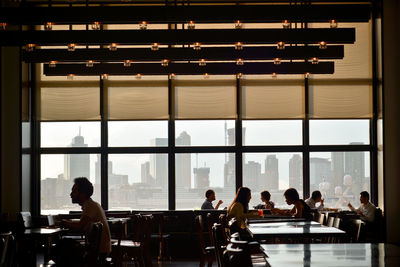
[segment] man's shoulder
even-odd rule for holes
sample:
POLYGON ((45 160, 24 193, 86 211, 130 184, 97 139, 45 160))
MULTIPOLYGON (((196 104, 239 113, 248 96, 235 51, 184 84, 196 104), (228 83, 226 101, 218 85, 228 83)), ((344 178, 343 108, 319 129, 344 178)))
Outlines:
POLYGON ((213 209, 212 203, 206 199, 203 203, 201 207, 201 209, 213 209))

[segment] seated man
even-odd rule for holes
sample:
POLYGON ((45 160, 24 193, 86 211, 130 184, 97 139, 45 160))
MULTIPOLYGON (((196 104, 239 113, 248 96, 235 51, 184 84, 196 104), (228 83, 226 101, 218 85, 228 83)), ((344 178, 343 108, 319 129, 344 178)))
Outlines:
POLYGON ((91 223, 96 222, 101 222, 103 226, 101 237, 100 247, 100 251, 101 257, 105 258, 111 251, 111 243, 110 232, 105 213, 101 206, 97 202, 93 201, 91 197, 93 193, 93 186, 91 182, 85 177, 79 177, 74 179, 74 184, 70 195, 72 203, 76 203, 82 206, 82 214, 79 221, 64 220, 62 223, 65 227, 83 232, 87 232, 91 223))
POLYGON ((210 189, 206 191, 205 195, 206 199, 202 205, 201 208, 202 210, 207 209, 213 209, 217 210, 219 207, 223 202, 222 200, 219 200, 215 208, 213 207, 212 202, 212 201, 216 200, 215 193, 213 190, 210 189))
POLYGON ((315 191, 313 191, 311 197, 304 201, 311 209, 316 209, 319 211, 321 211, 324 207, 324 201, 322 198, 321 192, 317 190, 315 191), (317 203, 320 202, 320 204, 318 208, 316 207, 316 203, 317 203))
POLYGON ((359 215, 361 219, 366 221, 369 222, 374 222, 375 213, 376 207, 369 200, 369 193, 366 191, 362 191, 360 194, 360 200, 361 204, 359 208, 357 209, 356 209, 352 206, 350 202, 348 203, 348 207, 359 215))

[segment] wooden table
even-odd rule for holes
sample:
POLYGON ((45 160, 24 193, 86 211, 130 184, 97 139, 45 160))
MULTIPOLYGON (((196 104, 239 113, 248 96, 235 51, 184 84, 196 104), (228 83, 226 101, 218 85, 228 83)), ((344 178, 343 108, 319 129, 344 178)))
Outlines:
POLYGON ((268 266, 273 267, 277 266, 282 267, 290 266, 331 267, 337 267, 350 266, 354 267, 369 266, 400 266, 400 246, 385 244, 351 243, 336 243, 332 244, 274 244, 260 245, 267 257, 268 266))

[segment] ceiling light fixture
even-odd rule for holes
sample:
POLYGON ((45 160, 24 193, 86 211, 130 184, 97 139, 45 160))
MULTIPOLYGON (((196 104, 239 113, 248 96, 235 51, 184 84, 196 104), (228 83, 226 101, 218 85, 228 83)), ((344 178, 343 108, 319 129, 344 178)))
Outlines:
POLYGON ((193 49, 196 50, 200 50, 201 48, 201 44, 199 42, 195 42, 193 45, 193 49))
POLYGON ((195 25, 194 21, 189 21, 187 25, 187 27, 190 31, 191 30, 195 29, 195 25))
POLYGON ((199 66, 206 66, 206 60, 204 59, 200 59, 199 62, 199 66))
POLYGON ((124 60, 124 64, 123 62, 124 66, 125 67, 130 67, 132 62, 131 60, 124 60))
POLYGON ((142 30, 146 30, 147 28, 147 22, 145 21, 141 21, 143 22, 139 23, 139 28, 142 30))
POLYGON ((239 20, 238 19, 235 23, 235 29, 241 29, 242 27, 242 22, 239 20))
POLYGON ((94 65, 94 61, 92 60, 88 60, 86 63, 86 67, 93 67, 94 65))
POLYGON ((284 20, 282 23, 283 28, 286 29, 290 28, 290 22, 288 20, 284 20))
POLYGON ((322 49, 327 49, 327 42, 323 41, 322 41, 320 42, 319 43, 319 48, 322 49))
POLYGON ((243 50, 243 43, 241 42, 237 42, 235 45, 235 50, 243 50))
POLYGON ((72 43, 70 43, 69 45, 68 43, 68 47, 67 50, 70 51, 75 51, 75 49, 76 45, 72 43))
POLYGON ((274 61, 275 66, 276 65, 280 65, 281 63, 281 59, 279 58, 275 58, 274 61))
POLYGON ((330 20, 330 28, 337 28, 338 26, 338 22, 335 20, 330 20))
POLYGON ((285 43, 281 41, 277 43, 277 49, 280 50, 284 50, 285 48, 285 43))
POLYGON ((95 21, 91 26, 92 30, 100 30, 100 24, 102 23, 95 21))
POLYGON ((112 51, 116 51, 117 49, 117 44, 115 43, 111 43, 109 46, 109 50, 112 51))

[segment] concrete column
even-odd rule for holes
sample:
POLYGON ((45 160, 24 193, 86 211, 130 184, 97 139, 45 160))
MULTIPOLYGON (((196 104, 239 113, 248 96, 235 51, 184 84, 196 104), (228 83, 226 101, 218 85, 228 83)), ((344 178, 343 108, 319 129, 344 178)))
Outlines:
POLYGON ((384 202, 386 221, 386 227, 387 241, 391 243, 396 243, 400 244, 400 217, 399 213, 400 193, 400 33, 400 22, 399 18, 400 10, 400 1, 394 0, 382 0, 383 8, 383 16, 382 20, 383 28, 383 119, 384 167, 384 202))

